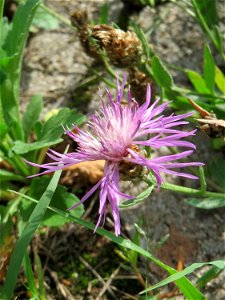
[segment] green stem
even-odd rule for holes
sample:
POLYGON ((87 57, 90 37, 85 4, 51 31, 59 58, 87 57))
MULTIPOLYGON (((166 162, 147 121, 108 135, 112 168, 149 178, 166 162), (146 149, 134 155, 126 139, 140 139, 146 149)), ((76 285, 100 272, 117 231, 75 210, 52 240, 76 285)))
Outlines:
POLYGON ((53 17, 57 18, 57 19, 71 28, 73 28, 74 30, 74 28, 71 23, 70 20, 67 19, 62 16, 53 10, 42 3, 40 6, 41 7, 48 13, 52 15, 53 17))
MULTIPOLYGON (((2 21, 3 13, 4 4, 5 0, 0 0, 0 27, 2 25, 2 21)), ((1 40, 1 36, 0 37, 0 42, 1 40)), ((1 34, 1 31, 0 33, 1 34)))
POLYGON ((225 97, 220 95, 215 95, 202 93, 196 92, 195 91, 184 88, 181 88, 177 86, 173 86, 172 89, 174 91, 182 94, 195 95, 207 98, 218 99, 225 100, 225 97))
POLYGON ((113 69, 111 67, 107 60, 104 56, 104 54, 99 53, 99 55, 107 71, 113 78, 117 78, 117 76, 113 69))
MULTIPOLYGON (((211 186, 211 188, 212 188, 218 192, 224 193, 224 189, 217 185, 215 182, 208 178, 207 177, 206 179, 204 175, 204 179, 203 179, 203 176, 201 179, 202 174, 201 173, 199 174, 194 167, 189 167, 189 168, 193 174, 198 175, 200 175, 200 183, 202 187, 203 183, 204 185, 203 180, 205 181, 206 181, 207 184, 211 186), (202 184, 201 182, 202 179, 202 184)), ((177 154, 178 152, 176 148, 174 148, 168 147, 168 150, 173 154, 177 154)), ((188 162, 187 158, 184 158, 184 161, 187 162, 188 162)))
POLYGON ((29 169, 27 166, 27 165, 17 154, 13 153, 12 152, 12 157, 9 157, 9 152, 10 154, 11 150, 10 144, 12 144, 10 140, 10 137, 7 135, 5 139, 4 143, 1 143, 1 148, 3 152, 8 159, 14 167, 14 168, 18 170, 22 175, 27 176, 29 175, 29 169))
POLYGON ((205 195, 206 189, 206 182, 205 177, 204 170, 202 166, 200 166, 199 169, 199 173, 200 185, 200 189, 203 195, 204 193, 205 195))
POLYGON ((218 48, 218 47, 217 43, 212 34, 207 24, 204 19, 204 18, 199 10, 197 5, 195 1, 195 0, 190 1, 192 2, 193 7, 195 11, 195 13, 199 21, 199 22, 203 29, 208 35, 208 36, 212 41, 217 48, 218 48))
MULTIPOLYGON (((162 189, 173 191, 173 192, 182 193, 190 195, 204 196, 209 197, 216 197, 225 198, 225 194, 223 193, 219 193, 206 191, 204 192, 198 189, 195 189, 181 186, 169 183, 163 183, 161 186, 162 189)), ((152 183, 148 178, 144 178, 145 182, 149 185, 152 185, 152 183)))
POLYGON ((9 200, 11 200, 15 198, 15 194, 10 191, 8 191, 0 189, 0 199, 9 200))

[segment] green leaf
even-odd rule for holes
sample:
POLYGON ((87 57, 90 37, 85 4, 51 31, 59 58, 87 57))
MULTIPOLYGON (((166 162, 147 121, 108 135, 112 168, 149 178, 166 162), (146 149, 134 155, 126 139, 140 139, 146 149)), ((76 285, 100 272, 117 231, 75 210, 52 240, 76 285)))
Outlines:
POLYGON ((224 36, 220 29, 218 25, 216 25, 216 27, 215 25, 213 29, 215 30, 213 32, 215 37, 216 43, 215 43, 218 49, 223 56, 224 50, 224 36))
MULTIPOLYGON (((58 185, 51 201, 52 206, 65 211, 76 203, 80 201, 74 194, 67 192, 66 187, 58 185)), ((32 180, 30 188, 29 195, 30 196, 36 199, 38 199, 45 190, 49 183, 50 179, 49 177, 39 177, 41 178, 36 178, 32 180)), ((42 224, 51 227, 58 227, 62 226, 69 221, 62 217, 48 210, 42 220, 42 224)), ((23 199, 21 207, 21 214, 24 221, 27 221, 30 215, 34 208, 35 204, 23 199)), ((77 208, 71 211, 71 215, 77 217, 81 217, 84 212, 83 205, 79 205, 77 208)))
POLYGON ((216 70, 215 81, 217 86, 221 92, 225 95, 225 77, 222 71, 216 66, 216 70))
MULTIPOLYGON (((170 276, 158 283, 149 288, 148 288, 141 292, 141 294, 151 291, 155 289, 166 285, 177 280, 182 278, 187 275, 193 272, 197 269, 202 267, 206 265, 211 265, 215 266, 220 269, 225 269, 225 261, 223 260, 218 260, 216 261, 200 263, 195 263, 189 266, 183 270, 174 274, 170 276)), ((206 299, 204 298, 187 298, 190 299, 196 300, 199 299, 206 299)))
POLYGON ((38 120, 43 107, 43 101, 41 96, 37 95, 35 96, 33 96, 30 102, 27 107, 24 115, 22 120, 22 124, 24 132, 25 141, 27 141, 29 136, 29 135, 34 127, 34 126, 38 120))
MULTIPOLYGON (((0 25, 1 27, 2 19, 3 15, 4 5, 5 0, 0 0, 0 25)), ((2 37, 1 34, 0 32, 0 34, 0 42, 2 37)))
POLYGON ((225 190, 225 171, 224 173, 225 167, 225 161, 223 155, 217 155, 216 157, 211 159, 210 162, 206 168, 206 171, 209 178, 214 181, 217 185, 221 187, 225 190))
POLYGON ((200 93, 209 93, 209 91, 204 80, 197 72, 190 70, 188 72, 187 70, 187 75, 189 79, 193 85, 196 91, 200 93))
POLYGON ((216 267, 217 266, 214 266, 210 268, 210 269, 203 273, 203 275, 198 279, 196 283, 198 288, 202 288, 210 281, 216 277, 220 274, 222 270, 221 269, 216 267))
POLYGON ((129 207, 134 206, 143 201, 150 195, 154 188, 154 185, 150 186, 145 190, 146 191, 141 192, 138 196, 133 199, 129 200, 126 201, 119 205, 121 206, 118 207, 122 208, 125 208, 129 207))
POLYGON ((205 45, 204 50, 204 77, 205 83, 207 87, 212 93, 214 92, 215 74, 215 63, 213 57, 211 53, 211 51, 208 45, 205 45))
POLYGON ((40 3, 40 0, 28 0, 24 5, 20 5, 16 12, 14 16, 11 30, 9 31, 4 43, 3 48, 6 52, 8 57, 13 57, 13 59, 8 63, 7 68, 7 78, 0 87, 1 89, 2 105, 4 114, 4 118, 7 124, 14 124, 13 128, 11 129, 13 137, 18 139, 23 140, 23 133, 20 121, 18 105, 19 105, 19 91, 20 83, 21 67, 22 59, 24 48, 27 38, 29 32, 29 28, 36 9, 40 3))
POLYGON ((0 233, 1 231, 0 238, 0 251, 4 243, 5 239, 6 239, 12 235, 13 228, 14 224, 13 223, 12 218, 8 218, 4 223, 3 217, 5 214, 5 210, 7 209, 3 206, 0 206, 0 215, 1 219, 0 226, 0 233))
POLYGON ((44 8, 40 6, 36 11, 35 15, 33 19, 32 24, 33 25, 36 27, 45 29, 49 30, 53 30, 59 28, 59 23, 60 23, 58 19, 51 14, 47 12, 44 8))
POLYGON ((22 182, 24 181, 24 177, 20 175, 14 173, 3 169, 0 169, 0 182, 5 181, 9 181, 13 180, 18 181, 22 181, 22 182))
POLYGON ((186 203, 192 206, 203 209, 213 209, 223 207, 225 207, 225 195, 224 198, 220 198, 210 197, 201 199, 195 198, 190 198, 185 200, 185 204, 186 203))
POLYGON ((164 87, 165 89, 169 89, 171 88, 173 84, 173 80, 172 77, 167 69, 160 59, 156 56, 154 56, 152 60, 152 69, 154 77, 160 87, 164 87))
MULTIPOLYGON (((5 17, 4 16, 0 22, 1 26, 0 27, 0 47, 2 47, 2 45, 3 45, 8 34, 11 29, 12 24, 10 23, 9 22, 7 18, 5 17)), ((4 1, 0 0, 1 5, 4 1)), ((0 8, 1 10, 1 6, 0 8)))
MULTIPOLYGON (((149 252, 140 247, 129 240, 124 238, 115 236, 114 234, 102 228, 98 228, 95 232, 103 236, 122 247, 135 251, 140 254, 146 257, 165 270, 170 274, 174 274, 178 273, 176 270, 165 264, 156 258, 149 252)), ((186 297, 188 299, 202 300, 205 299, 199 290, 194 286, 192 284, 186 277, 182 277, 182 278, 176 281, 176 283, 182 292, 186 297)), ((75 217, 70 214, 63 211, 55 208, 51 206, 48 206, 48 209, 70 220, 71 221, 81 225, 91 230, 95 230, 95 225, 91 223, 75 217)), ((18 193, 16 193, 30 201, 37 202, 34 198, 18 193)))
POLYGON ((214 28, 212 27, 219 24, 219 18, 217 12, 216 1, 208 0, 200 1, 202 0, 192 0, 192 4, 193 2, 195 5, 195 7, 204 19, 209 28, 214 28))
POLYGON ((27 279, 28 289, 32 294, 32 296, 38 299, 38 291, 36 287, 34 274, 33 272, 31 263, 29 255, 27 251, 26 252, 23 259, 23 265, 25 274, 27 279))
POLYGON ((107 24, 109 15, 109 3, 105 2, 102 6, 101 8, 99 20, 98 24, 107 24))
POLYGON ((75 124, 80 125, 85 119, 85 117, 81 114, 75 111, 71 111, 71 110, 67 108, 63 108, 55 115, 50 118, 43 126, 42 130, 40 134, 40 140, 37 141, 31 144, 18 141, 15 142, 13 147, 12 148, 13 151, 18 154, 24 154, 34 150, 38 150, 42 148, 49 147, 58 143, 62 141, 61 137, 64 131, 62 125, 66 126, 69 125, 69 126, 73 123, 77 123, 75 124))
POLYGON ((17 278, 23 258, 27 248, 36 230, 40 224, 44 216, 48 206, 52 198, 57 187, 61 172, 62 171, 57 171, 52 178, 46 190, 35 207, 24 229, 16 243, 15 247, 11 256, 5 282, 2 293, 2 298, 11 299, 13 294, 16 283, 17 278))
POLYGON ((44 276, 42 267, 41 260, 37 252, 35 250, 35 263, 37 267, 38 282, 39 286, 39 295, 40 295, 39 299, 41 300, 45 300, 46 298, 45 288, 44 283, 44 276))
POLYGON ((142 44, 143 52, 145 56, 146 60, 146 63, 149 59, 151 50, 149 46, 149 44, 146 37, 144 32, 141 27, 137 25, 138 24, 133 21, 132 20, 131 24, 136 34, 140 40, 142 44))
MULTIPOLYGON (((0 105, 0 140, 3 140, 9 129, 3 118, 1 106, 1 102, 0 105)), ((1 72, 0 74, 1 76, 1 72)))

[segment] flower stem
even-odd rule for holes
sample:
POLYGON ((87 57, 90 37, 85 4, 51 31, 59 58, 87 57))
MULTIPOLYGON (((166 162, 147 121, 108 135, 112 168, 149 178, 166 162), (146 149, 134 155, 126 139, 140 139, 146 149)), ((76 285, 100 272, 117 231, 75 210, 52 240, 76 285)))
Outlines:
POLYGON ((10 144, 11 144, 11 142, 9 136, 6 136, 5 142, 1 144, 1 149, 6 157, 5 159, 12 165, 13 165, 13 167, 19 171, 22 175, 27 176, 29 175, 29 171, 26 164, 24 162, 17 154, 12 152, 10 144))
POLYGON ((48 13, 57 19, 71 28, 75 29, 74 28, 71 23, 68 19, 62 16, 53 10, 42 3, 40 6, 48 13))
MULTIPOLYGON (((205 178, 204 174, 203 173, 204 178, 205 179, 201 178, 202 174, 200 173, 198 173, 202 171, 197 172, 195 168, 193 167, 189 167, 189 168, 193 174, 198 176, 198 175, 200 176, 200 183, 202 187, 203 181, 201 181, 202 180, 206 181, 205 182, 204 184, 206 185, 206 183, 213 189, 218 192, 224 193, 224 189, 216 184, 214 181, 208 178, 205 178)), ((178 152, 176 148, 174 148, 168 147, 168 150, 173 154, 177 154, 178 152)), ((184 158, 185 163, 186 162, 188 161, 187 158, 184 158)), ((206 187, 205 185, 205 189, 206 191, 206 187)), ((204 173, 204 170, 203 171, 204 173)))
POLYGON ((207 187, 205 177, 204 170, 202 166, 200 166, 199 169, 199 173, 200 185, 200 189, 203 194, 206 192, 206 185, 207 187))
MULTIPOLYGON (((161 188, 166 190, 170 190, 174 192, 182 193, 190 195, 204 196, 207 197, 215 197, 224 198, 225 200, 225 195, 224 193, 220 193, 214 192, 204 191, 200 189, 195 189, 181 186, 169 183, 163 183, 161 186, 161 188)), ((147 178, 144 178, 145 182, 149 185, 152 185, 152 181, 147 178)))

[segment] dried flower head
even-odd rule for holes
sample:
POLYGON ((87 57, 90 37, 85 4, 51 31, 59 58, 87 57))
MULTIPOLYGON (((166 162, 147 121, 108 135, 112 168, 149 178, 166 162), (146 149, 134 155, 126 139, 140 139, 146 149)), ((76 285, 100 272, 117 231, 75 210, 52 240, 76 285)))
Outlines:
POLYGON ((76 11, 71 15, 70 19, 73 26, 77 28, 78 36, 81 44, 86 53, 91 57, 98 59, 98 48, 96 44, 92 42, 90 37, 91 31, 92 26, 89 23, 89 19, 86 11, 76 11))
POLYGON ((187 124, 183 119, 191 115, 192 113, 165 116, 161 113, 168 107, 168 103, 159 104, 159 98, 150 107, 151 92, 150 85, 147 86, 146 101, 140 106, 132 97, 128 89, 128 103, 125 107, 121 102, 124 96, 124 88, 126 80, 124 80, 121 86, 117 81, 117 94, 115 100, 109 91, 107 91, 108 101, 106 105, 102 99, 102 108, 90 117, 87 130, 82 130, 75 126, 76 133, 66 128, 64 132, 78 144, 77 152, 62 154, 49 149, 48 155, 54 162, 39 165, 31 162, 27 162, 31 165, 45 169, 44 172, 30 176, 32 177, 52 172, 85 161, 105 160, 104 173, 103 178, 86 193, 79 203, 69 209, 73 209, 85 201, 100 187, 100 193, 99 218, 95 228, 97 228, 102 220, 105 221, 107 200, 108 200, 114 220, 115 226, 115 234, 120 235, 120 220, 118 207, 121 199, 132 199, 133 197, 121 192, 119 186, 120 174, 124 175, 127 166, 127 174, 129 177, 129 172, 136 171, 136 176, 141 174, 142 169, 146 168, 154 174, 159 188, 163 180, 160 173, 169 174, 194 179, 198 179, 194 175, 173 170, 189 166, 199 166, 203 163, 195 162, 174 162, 192 154, 195 148, 194 144, 183 139, 194 135, 196 130, 185 132, 174 128, 180 125, 187 124), (144 145, 153 148, 159 148, 163 146, 183 147, 191 149, 177 154, 169 155, 148 159, 141 149, 144 145), (134 166, 140 166, 140 168, 134 170, 134 166))
POLYGON ((151 87, 151 96, 153 100, 155 97, 155 82, 144 73, 140 71, 136 68, 135 67, 131 67, 128 71, 129 76, 128 77, 128 81, 130 86, 132 97, 133 95, 140 105, 141 104, 144 102, 145 102, 146 88, 147 84, 150 83, 151 87))
POLYGON ((120 29, 116 29, 110 26, 102 24, 104 25, 97 25, 92 28, 91 32, 91 36, 96 39, 99 44, 100 48, 104 48, 111 62, 112 63, 121 67, 129 66, 139 61, 142 53, 142 49, 141 44, 138 38, 135 33, 128 31, 126 32, 120 29))

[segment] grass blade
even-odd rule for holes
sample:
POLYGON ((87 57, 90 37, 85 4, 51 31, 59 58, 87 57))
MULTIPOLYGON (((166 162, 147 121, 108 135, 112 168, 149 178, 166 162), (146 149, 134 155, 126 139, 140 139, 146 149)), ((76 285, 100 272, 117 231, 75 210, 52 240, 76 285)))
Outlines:
MULTIPOLYGON (((156 258, 149 252, 127 239, 120 237, 115 236, 114 234, 102 228, 98 228, 96 231, 99 235, 104 236, 108 239, 117 244, 128 249, 135 251, 140 254, 146 257, 165 270, 170 274, 175 274, 180 273, 174 269, 156 258)), ((184 276, 176 281, 176 283, 180 289, 187 299, 201 300, 205 299, 201 292, 184 276)), ((75 217, 70 215, 69 213, 55 208, 51 206, 48 206, 48 209, 70 220, 75 223, 79 224, 87 228, 94 231, 95 225, 91 223, 75 217)), ((37 202, 37 200, 26 195, 20 193, 14 192, 25 198, 34 202, 37 202)))
POLYGON ((211 93, 214 93, 215 75, 215 63, 210 49, 208 45, 206 44, 204 48, 204 62, 203 67, 204 75, 204 79, 207 87, 211 93))
POLYGON ((33 298, 38 299, 38 291, 36 287, 34 274, 33 272, 31 263, 30 258, 28 253, 26 252, 24 257, 23 260, 23 264, 24 270, 27 280, 28 289, 31 293, 33 298))
POLYGON ((23 140, 23 132, 22 127, 20 122, 18 105, 19 103, 19 87, 20 83, 21 67, 23 52, 28 35, 30 26, 36 9, 40 3, 40 0, 28 0, 24 5, 20 5, 15 14, 13 21, 12 28, 9 32, 4 43, 3 47, 8 57, 12 57, 4 71, 8 74, 7 78, 1 86, 2 105, 4 113, 4 117, 8 125, 8 126, 13 124, 12 133, 13 137, 19 139, 23 140))
MULTIPOLYGON (((4 4, 5 0, 0 0, 0 27, 2 23, 3 12, 4 4)), ((1 41, 1 37, 0 35, 0 39, 1 41)), ((0 33, 1 35, 1 30, 0 33)))
POLYGON ((29 139, 29 135, 34 127, 36 122, 39 120, 39 117, 43 107, 43 101, 41 96, 39 95, 35 95, 37 96, 33 96, 31 100, 27 106, 26 110, 23 117, 22 122, 23 132, 24 130, 25 141, 28 141, 29 139))
POLYGON ((44 277, 41 261, 39 256, 37 252, 37 249, 35 252, 35 263, 37 267, 37 271, 39 287, 39 295, 40 295, 39 299, 42 300, 46 300, 46 296, 44 284, 44 277))
MULTIPOLYGON (((141 294, 151 291, 155 289, 166 285, 176 280, 180 279, 185 276, 193 272, 197 269, 202 267, 206 265, 212 265, 220 269, 225 269, 225 261, 219 260, 216 261, 200 263, 194 263, 186 268, 182 271, 177 273, 170 276, 153 286, 141 292, 141 294)), ((190 299, 196 299, 194 298, 187 298, 190 299)))
POLYGON ((58 183, 61 171, 57 171, 52 178, 46 190, 38 202, 29 219, 27 224, 24 229, 16 243, 13 253, 11 257, 9 266, 4 286, 3 287, 3 295, 2 299, 11 299, 12 297, 20 267, 25 253, 28 246, 36 230, 41 222, 43 217, 52 198, 58 183))

